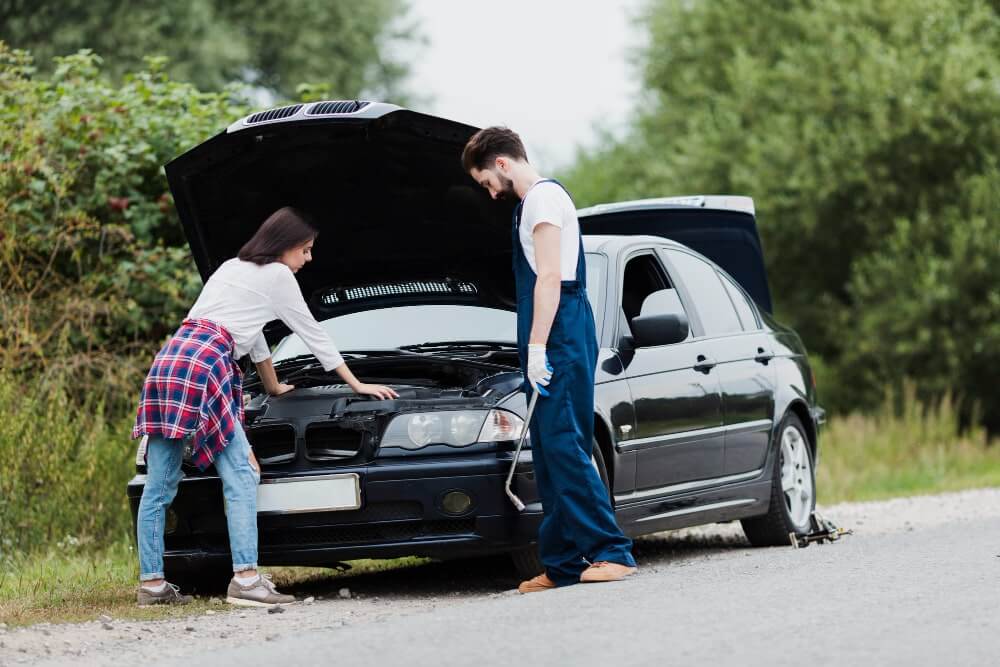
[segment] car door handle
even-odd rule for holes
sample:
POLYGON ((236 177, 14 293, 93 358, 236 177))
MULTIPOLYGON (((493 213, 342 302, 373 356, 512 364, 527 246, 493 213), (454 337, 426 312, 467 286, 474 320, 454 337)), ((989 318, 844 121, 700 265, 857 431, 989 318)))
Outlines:
POLYGON ((757 355, 754 357, 755 361, 764 365, 767 365, 770 360, 774 357, 773 353, 767 352, 763 347, 757 347, 757 355))
POLYGON ((693 366, 694 370, 707 374, 718 364, 714 359, 709 358, 704 355, 697 355, 697 363, 693 366))

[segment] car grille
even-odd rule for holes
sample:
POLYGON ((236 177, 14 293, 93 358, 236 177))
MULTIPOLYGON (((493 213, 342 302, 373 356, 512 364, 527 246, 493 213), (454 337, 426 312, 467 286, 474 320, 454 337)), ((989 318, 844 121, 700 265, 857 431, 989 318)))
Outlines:
POLYGON ((288 106, 276 108, 256 113, 248 117, 245 124, 253 124, 286 118, 294 115, 302 108, 303 104, 297 104, 288 106))
POLYGON ((408 522, 393 524, 355 524, 332 526, 316 526, 260 532, 260 542, 262 547, 302 546, 312 545, 362 543, 369 542, 404 541, 413 539, 468 534, 474 533, 474 519, 469 519, 416 522, 408 522))
POLYGON ((369 104, 367 101, 347 100, 349 101, 326 101, 317 103, 308 109, 306 113, 310 116, 319 115, 348 114, 357 112, 369 104))
POLYGON ((356 430, 341 427, 332 423, 313 423, 308 426, 305 433, 306 455, 311 460, 327 461, 348 459, 357 456, 364 442, 364 434, 356 430))
POLYGON ((262 465, 279 463, 292 460, 295 456, 295 429, 290 425, 271 425, 252 428, 247 431, 247 435, 255 455, 262 465))

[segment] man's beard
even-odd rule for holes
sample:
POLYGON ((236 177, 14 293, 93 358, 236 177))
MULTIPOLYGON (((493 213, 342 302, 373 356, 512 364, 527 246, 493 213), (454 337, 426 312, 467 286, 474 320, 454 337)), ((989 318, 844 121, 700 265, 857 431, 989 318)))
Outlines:
POLYGON ((498 175, 501 185, 501 189, 497 192, 497 198, 506 201, 508 201, 516 198, 516 194, 514 190, 513 182, 512 180, 501 175, 498 175))

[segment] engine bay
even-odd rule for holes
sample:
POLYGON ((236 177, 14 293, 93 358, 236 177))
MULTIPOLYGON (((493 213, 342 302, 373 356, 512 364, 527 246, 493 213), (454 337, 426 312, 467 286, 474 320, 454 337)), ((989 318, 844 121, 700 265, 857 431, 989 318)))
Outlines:
MULTIPOLYGON (((400 414, 463 410, 489 410, 520 389, 524 377, 515 366, 477 359, 425 354, 407 354, 351 358, 345 354, 352 371, 361 381, 389 385, 398 393, 398 398, 384 400, 357 394, 339 378, 335 371, 326 372, 314 358, 293 360, 276 366, 279 381, 294 385, 295 390, 279 396, 267 395, 255 375, 249 377, 246 386, 246 431, 259 462, 265 467, 282 466, 297 468, 331 465, 350 465, 373 460, 377 454, 380 440, 393 417, 400 414)), ((516 353, 507 353, 504 361, 517 363, 516 353)))

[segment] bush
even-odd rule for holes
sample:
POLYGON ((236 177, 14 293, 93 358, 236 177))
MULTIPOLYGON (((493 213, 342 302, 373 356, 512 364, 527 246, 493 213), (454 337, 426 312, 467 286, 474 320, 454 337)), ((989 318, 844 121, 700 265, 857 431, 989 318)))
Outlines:
POLYGON ((103 416, 103 405, 93 401, 80 402, 78 395, 68 395, 73 383, 65 378, 25 385, 18 375, 3 369, 0 373, 0 405, 4 406, 4 418, 0 420, 0 567, 20 554, 55 546, 67 550, 101 548, 109 543, 129 538, 131 522, 124 485, 134 472, 134 446, 129 439, 132 422, 131 414, 107 420, 103 416))
POLYGON ((177 326, 201 286, 169 194, 161 165, 215 133, 247 110, 235 92, 203 93, 187 84, 171 81, 163 72, 164 59, 148 59, 148 69, 126 77, 123 85, 113 85, 101 76, 101 59, 89 51, 58 59, 52 76, 38 78, 29 55, 0 45, 0 358, 0 367, 18 370, 24 378, 73 377, 76 389, 101 396, 106 408, 124 408, 123 399, 131 400, 135 385, 162 339, 177 326))

